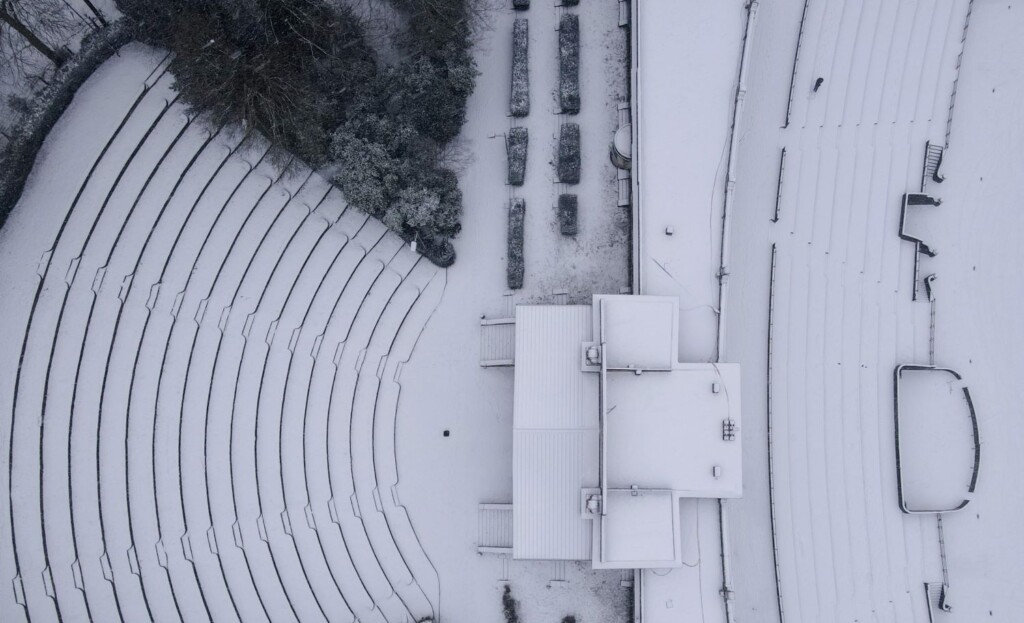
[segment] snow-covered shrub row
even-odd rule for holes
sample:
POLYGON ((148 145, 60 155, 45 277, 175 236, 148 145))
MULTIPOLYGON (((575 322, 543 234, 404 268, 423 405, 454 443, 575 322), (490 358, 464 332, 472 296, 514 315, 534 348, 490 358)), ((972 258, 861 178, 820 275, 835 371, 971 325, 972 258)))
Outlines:
POLYGON ((525 268, 524 261, 524 242, 525 198, 515 198, 510 202, 508 217, 507 248, 507 288, 512 289, 518 289, 522 288, 525 268))
POLYGON ((528 148, 528 130, 524 127, 512 127, 509 132, 507 142, 508 168, 508 183, 512 185, 521 186, 524 182, 528 148))
POLYGON ((559 182, 574 184, 579 183, 580 179, 581 160, 580 129, 578 123, 567 123, 562 125, 559 138, 557 171, 559 182))
POLYGON ((518 10, 525 10, 529 8, 530 4, 530 0, 513 0, 513 9, 518 10))
POLYGON ((512 73, 510 110, 512 115, 518 117, 523 117, 529 114, 530 103, 529 98, 528 43, 528 19, 519 18, 514 21, 512 44, 512 73))
POLYGON ((562 5, 565 6, 576 6, 579 4, 579 0, 562 0, 562 5))
POLYGON ((131 34, 122 22, 118 22, 88 35, 83 41, 79 52, 60 68, 52 81, 35 99, 31 110, 11 129, 11 139, 0 154, 0 227, 4 223, 10 211, 18 201, 39 151, 46 137, 71 102, 78 89, 93 72, 100 65, 131 39, 131 34))
POLYGON ((575 194, 560 194, 558 200, 558 217, 561 234, 567 236, 576 236, 578 229, 578 196, 575 194))
POLYGON ((579 36, 579 20, 576 14, 564 14, 561 18, 559 28, 559 59, 560 75, 559 90, 560 104, 562 112, 574 114, 579 112, 580 108, 579 64, 580 45, 579 36))

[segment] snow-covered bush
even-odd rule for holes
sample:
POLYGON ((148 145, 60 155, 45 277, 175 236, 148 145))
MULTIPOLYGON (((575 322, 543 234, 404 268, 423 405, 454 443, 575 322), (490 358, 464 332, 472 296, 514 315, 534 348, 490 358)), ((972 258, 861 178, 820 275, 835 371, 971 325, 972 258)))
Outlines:
POLYGON ((184 102, 216 124, 243 121, 312 167, 330 166, 337 171, 333 178, 353 206, 380 219, 406 240, 414 240, 446 262, 455 257, 451 244, 445 241, 458 233, 462 196, 450 166, 451 146, 465 122, 467 101, 477 76, 470 38, 476 13, 469 0, 390 0, 405 19, 393 42, 401 57, 396 62, 380 63, 367 41, 365 24, 351 7, 333 0, 116 0, 139 39, 174 51, 171 67, 184 102))
POLYGON ((579 20, 576 14, 564 14, 561 18, 559 28, 559 64, 560 72, 559 93, 561 112, 574 114, 579 112, 580 106, 579 65, 580 47, 579 20))
POLYGON ((518 289, 522 287, 525 267, 524 260, 524 242, 525 198, 515 198, 510 202, 508 217, 507 247, 507 285, 509 289, 518 289))
POLYGON ((104 62, 122 46, 131 40, 131 33, 123 23, 119 22, 88 35, 83 41, 79 52, 61 67, 51 82, 36 98, 29 113, 10 132, 11 138, 0 155, 0 227, 19 199, 39 151, 46 137, 71 102, 78 89, 100 64, 104 62))
POLYGON ((518 10, 525 10, 529 8, 530 4, 530 0, 513 0, 513 9, 518 10))
POLYGON ((560 234, 568 236, 576 236, 578 229, 578 197, 574 194, 560 194, 558 200, 558 217, 560 229, 560 234))
POLYGON ((512 115, 518 117, 523 117, 529 114, 530 105, 529 94, 528 47, 528 20, 523 18, 514 20, 512 44, 512 73, 510 110, 512 115))
POLYGON ((579 0, 562 0, 562 5, 565 6, 576 6, 579 4, 579 0))
POLYGON ((518 602, 512 597, 510 585, 506 584, 504 588, 504 592, 502 598, 503 613, 506 623, 519 623, 520 620, 517 612, 518 602))
POLYGON ((577 123, 567 123, 561 126, 558 149, 558 159, 557 170, 559 182, 575 184, 580 182, 581 157, 580 138, 580 129, 577 123))
POLYGON ((508 170, 508 183, 512 185, 519 186, 524 183, 528 146, 528 130, 524 127, 514 127, 510 129, 507 140, 508 170))

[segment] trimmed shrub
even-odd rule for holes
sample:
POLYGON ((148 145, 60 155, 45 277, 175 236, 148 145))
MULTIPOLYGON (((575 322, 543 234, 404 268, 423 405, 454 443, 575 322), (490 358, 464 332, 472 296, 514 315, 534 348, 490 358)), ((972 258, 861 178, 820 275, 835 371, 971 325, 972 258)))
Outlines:
POLYGON ((581 160, 580 133, 579 125, 575 123, 566 123, 561 128, 559 139, 557 173, 560 182, 574 184, 579 183, 580 179, 581 160))
POLYGON ((523 117, 529 114, 530 105, 529 94, 528 47, 528 19, 520 18, 514 21, 512 44, 512 68, 510 109, 512 116, 523 117))
POLYGON ((579 0, 562 0, 562 5, 565 6, 576 6, 579 4, 579 0))
POLYGON ((132 34, 123 23, 119 22, 88 35, 83 41, 79 52, 62 66, 51 82, 35 99, 30 110, 11 131, 11 139, 0 154, 0 228, 4 223, 8 215, 20 198, 37 156, 48 134, 70 104, 79 88, 101 64, 111 57, 119 48, 131 40, 132 34))
POLYGON ((530 0, 513 0, 513 9, 518 10, 527 10, 530 5, 530 0))
POLYGON ((508 216, 507 251, 507 285, 509 289, 517 289, 522 288, 525 268, 524 261, 524 233, 525 211, 525 198, 515 198, 510 203, 508 216))
POLYGON ((453 264, 456 258, 456 254, 452 242, 448 239, 439 237, 432 239, 419 243, 417 249, 421 254, 438 267, 447 268, 453 264))
POLYGON ((580 109, 579 64, 579 23, 578 16, 574 14, 564 14, 561 18, 559 28, 559 66, 560 72, 559 91, 560 105, 563 113, 577 114, 580 109))
POLYGON ((578 197, 574 194, 560 194, 558 200, 558 216, 561 234, 567 236, 576 236, 578 229, 578 197))
POLYGON ((515 127, 510 129, 507 140, 508 170, 508 183, 512 185, 519 186, 524 183, 528 144, 528 130, 524 127, 515 127))
POLYGON ((502 598, 503 613, 506 623, 520 623, 520 621, 517 610, 518 602, 512 597, 510 585, 506 584, 504 588, 504 592, 502 598))

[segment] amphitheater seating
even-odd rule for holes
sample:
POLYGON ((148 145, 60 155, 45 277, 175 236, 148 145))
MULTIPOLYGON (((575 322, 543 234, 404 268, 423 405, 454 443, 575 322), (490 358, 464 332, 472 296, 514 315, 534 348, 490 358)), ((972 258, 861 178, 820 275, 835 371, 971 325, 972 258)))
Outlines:
POLYGON ((926 606, 919 583, 934 571, 934 555, 926 549, 934 529, 918 520, 904 520, 897 505, 890 370, 899 359, 920 360, 927 328, 909 306, 913 252, 897 235, 902 194, 918 187, 924 143, 942 136, 967 1, 945 0, 933 3, 877 2, 810 3, 802 36, 791 122, 781 135, 786 154, 778 221, 773 227, 778 259, 773 284, 771 392, 774 518, 782 604, 787 620, 853 619, 926 620, 926 606), (826 81, 818 93, 808 93, 817 75, 826 81))
POLYGON ((57 215, 51 231, 26 242, 41 259, 37 275, 27 275, 22 297, 26 322, 17 337, 22 363, 1 369, 11 377, 8 489, 10 514, 0 519, 0 560, 11 590, 0 592, 4 620, 246 620, 412 621, 439 615, 438 581, 393 490, 398 481, 394 434, 398 400, 398 373, 443 292, 444 273, 407 248, 402 240, 352 207, 321 177, 295 164, 284 171, 261 139, 232 128, 212 128, 186 114, 165 71, 165 56, 131 45, 90 80, 41 157, 18 210, 49 209, 57 215), (105 81, 138 79, 138 97, 112 103, 99 95, 113 91, 105 81), (105 129, 97 145, 69 145, 82 123, 105 129), (69 153, 80 159, 54 188, 46 179, 69 153))

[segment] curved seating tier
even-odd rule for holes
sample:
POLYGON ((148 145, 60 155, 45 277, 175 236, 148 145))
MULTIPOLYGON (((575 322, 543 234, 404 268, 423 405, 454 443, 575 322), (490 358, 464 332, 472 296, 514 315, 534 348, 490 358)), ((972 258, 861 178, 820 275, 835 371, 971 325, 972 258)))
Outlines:
POLYGON ((781 601, 788 619, 813 620, 832 617, 910 621, 927 619, 922 584, 934 570, 935 554, 927 549, 933 528, 903 516, 897 505, 893 435, 892 370, 897 362, 927 357, 927 320, 911 308, 913 249, 898 238, 899 197, 919 184, 926 140, 942 137, 966 2, 866 2, 810 3, 795 78, 797 88, 809 89, 819 75, 825 79, 820 91, 793 100, 793 124, 780 134, 786 151, 778 222, 772 230, 778 253, 773 286, 771 377, 773 496, 781 601))
POLYGON ((29 184, 17 211, 53 204, 54 230, 27 242, 42 259, 37 274, 20 293, 26 323, 2 369, 11 384, 8 487, 10 514, 0 519, 0 560, 12 590, 0 592, 0 609, 8 619, 247 621, 415 621, 438 616, 438 581, 393 493, 398 471, 394 440, 399 368, 440 298, 445 276, 377 222, 346 206, 342 195, 318 175, 295 164, 283 171, 260 138, 229 128, 209 128, 178 103, 162 55, 133 44, 91 77, 36 165, 35 179, 46 179, 69 153, 78 159, 58 185, 29 184), (137 79, 139 92, 121 102, 102 97, 127 79, 137 79), (99 128, 94 145, 76 145, 89 124, 99 128))

